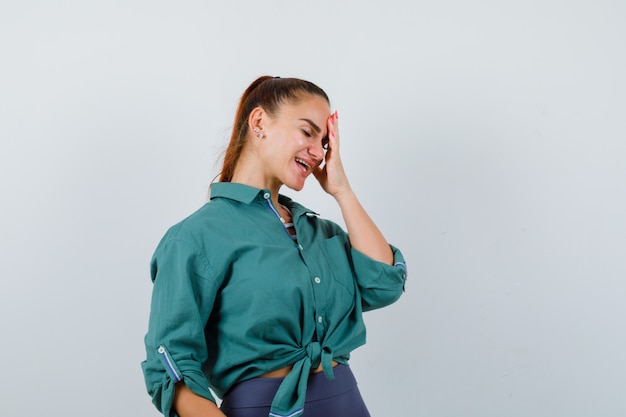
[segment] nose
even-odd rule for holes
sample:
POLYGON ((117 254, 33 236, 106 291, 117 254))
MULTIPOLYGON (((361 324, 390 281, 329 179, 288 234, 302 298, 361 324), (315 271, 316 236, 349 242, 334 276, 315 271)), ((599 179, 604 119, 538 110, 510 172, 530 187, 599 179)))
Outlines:
POLYGON ((315 159, 315 160, 318 164, 323 160, 324 156, 324 149, 322 145, 321 141, 316 141, 312 143, 311 143, 309 147, 308 148, 308 152, 311 157, 315 159))

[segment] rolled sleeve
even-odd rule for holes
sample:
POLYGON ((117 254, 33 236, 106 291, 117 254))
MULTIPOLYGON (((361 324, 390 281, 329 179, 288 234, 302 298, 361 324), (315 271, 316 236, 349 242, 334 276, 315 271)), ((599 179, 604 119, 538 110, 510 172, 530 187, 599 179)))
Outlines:
POLYGON ((353 248, 351 250, 351 254, 353 266, 361 295, 363 311, 367 311, 384 307, 393 303, 398 300, 404 291, 407 274, 407 270, 405 261, 400 251, 390 244, 394 260, 392 265, 377 261, 353 248))
POLYGON ((151 272, 154 283, 148 332, 145 338, 147 357, 142 364, 147 390, 158 410, 168 417, 178 416, 173 409, 173 402, 176 383, 183 382, 196 394, 215 402, 209 388, 209 383, 202 370, 203 364, 207 362, 208 355, 204 329, 211 312, 215 296, 216 284, 208 279, 210 269, 207 261, 190 243, 180 240, 169 240, 160 244, 151 263, 151 272))

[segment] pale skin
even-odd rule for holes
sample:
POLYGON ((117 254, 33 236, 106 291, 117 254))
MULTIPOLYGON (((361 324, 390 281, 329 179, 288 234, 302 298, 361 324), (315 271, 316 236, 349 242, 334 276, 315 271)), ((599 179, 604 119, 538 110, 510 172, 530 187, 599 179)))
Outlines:
MULTIPOLYGON (((357 250, 375 260, 389 264, 393 264, 393 254, 385 238, 361 205, 350 185, 342 164, 339 149, 338 112, 331 114, 328 104, 322 97, 306 95, 296 103, 287 103, 282 105, 277 115, 273 117, 260 107, 255 108, 248 118, 248 137, 231 181, 271 191, 273 204, 287 222, 291 221, 290 214, 278 202, 279 189, 284 185, 297 191, 302 188, 307 177, 312 173, 323 189, 335 199, 339 206, 347 229, 351 245, 357 250), (328 149, 324 155, 322 139, 328 136, 328 149), (260 139, 254 129, 264 136, 260 139)), ((226 417, 213 402, 195 394, 182 383, 176 385, 174 406, 181 417, 226 417)), ((290 366, 267 373, 263 377, 282 377, 288 374, 290 366)), ((321 367, 312 372, 322 371, 321 367)))

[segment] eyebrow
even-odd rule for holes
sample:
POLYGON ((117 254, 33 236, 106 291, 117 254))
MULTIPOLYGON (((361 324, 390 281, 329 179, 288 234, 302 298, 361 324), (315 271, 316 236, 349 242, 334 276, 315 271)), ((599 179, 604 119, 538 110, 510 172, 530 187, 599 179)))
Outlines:
POLYGON ((305 121, 310 124, 313 129, 318 133, 321 133, 321 131, 320 127, 311 120, 310 119, 302 118, 299 120, 305 121))

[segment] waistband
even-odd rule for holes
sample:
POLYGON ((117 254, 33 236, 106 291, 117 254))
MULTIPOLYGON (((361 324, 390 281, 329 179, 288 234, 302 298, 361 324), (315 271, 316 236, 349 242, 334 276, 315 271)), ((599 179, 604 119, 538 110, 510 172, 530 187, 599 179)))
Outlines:
MULTIPOLYGON (((241 382, 233 386, 224 396, 222 406, 230 408, 259 407, 270 407, 277 391, 284 378, 264 378, 260 377, 241 382)), ((340 364, 333 368, 335 379, 331 380, 327 379, 324 372, 309 374, 305 402, 315 401, 335 396, 350 390, 357 386, 357 382, 349 366, 340 364)))

